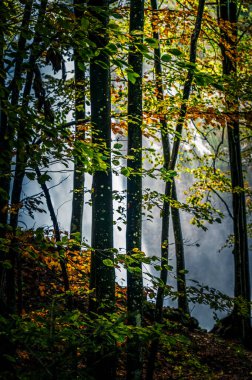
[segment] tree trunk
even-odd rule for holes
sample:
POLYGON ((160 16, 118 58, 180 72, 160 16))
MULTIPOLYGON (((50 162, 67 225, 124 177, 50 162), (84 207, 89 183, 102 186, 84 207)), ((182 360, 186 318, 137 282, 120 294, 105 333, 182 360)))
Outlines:
POLYGON ((8 90, 5 87, 5 82, 6 76, 4 64, 4 47, 5 43, 4 38, 4 17, 7 12, 3 2, 1 2, 0 9, 2 18, 1 20, 0 39, 1 69, 0 67, 1 74, 0 78, 1 82, 0 84, 2 93, 1 100, 1 115, 0 138, 0 152, 1 166, 4 174, 0 176, 0 186, 1 190, 0 205, 0 223, 4 224, 7 222, 9 190, 10 190, 11 170, 12 152, 15 128, 16 130, 17 115, 13 111, 9 116, 9 122, 7 122, 8 99, 8 95, 11 94, 11 107, 17 107, 19 99, 20 89, 19 91, 20 82, 22 78, 22 67, 25 56, 26 34, 29 27, 33 1, 27 1, 24 10, 16 53, 14 75, 8 90))
MULTIPOLYGON (((56 214, 55 213, 50 194, 49 190, 46 184, 46 183, 41 182, 41 187, 44 193, 46 200, 47 205, 51 218, 53 225, 55 237, 55 242, 60 242, 61 240, 60 230, 56 214)), ((65 292, 66 292, 71 289, 70 288, 66 264, 64 257, 60 257, 59 260, 61 268, 64 287, 65 292)), ((41 177, 41 173, 38 167, 34 167, 37 175, 38 181, 41 177)))
MULTIPOLYGON (((176 263, 177 288, 178 293, 178 307, 181 312, 187 315, 190 315, 189 307, 188 302, 186 290, 185 262, 184 251, 184 245, 183 238, 182 229, 179 210, 178 208, 171 207, 171 211, 173 226, 174 235, 175 241, 176 263)), ((172 190, 172 199, 177 201, 176 185, 174 180, 172 190)))
POLYGON ((5 36, 4 34, 5 30, 5 22, 8 15, 5 3, 1 0, 0 5, 1 22, 0 25, 0 95, 0 311, 1 313, 6 311, 5 282, 5 277, 6 271, 3 264, 6 257, 6 249, 5 238, 8 213, 8 205, 10 181, 10 177, 11 175, 9 163, 11 161, 12 153, 11 149, 9 148, 7 115, 8 105, 6 83, 5 85, 6 75, 4 60, 5 36))
MULTIPOLYGON (((21 284, 21 280, 16 283, 17 260, 16 262, 15 241, 15 231, 17 224, 18 204, 20 198, 19 189, 15 186, 17 181, 14 180, 12 195, 12 199, 19 195, 18 201, 15 204, 17 208, 15 211, 13 207, 10 216, 10 225, 12 229, 14 237, 8 254, 8 260, 11 265, 6 271, 2 269, 1 277, 1 281, 6 300, 6 307, 11 313, 16 311, 16 287, 21 284)), ((20 93, 19 85, 22 78, 22 70, 25 54, 26 40, 27 42, 26 34, 29 28, 30 20, 32 9, 32 1, 27 1, 24 10, 19 39, 16 53, 14 75, 8 90, 9 94, 11 94, 11 107, 15 109, 18 105, 20 93)), ((3 189, 5 194, 4 199, 6 203, 3 209, 5 212, 4 219, 7 224, 8 211, 8 200, 10 187, 12 152, 14 144, 14 137, 15 131, 18 131, 17 123, 18 123, 16 112, 9 113, 9 119, 2 131, 4 144, 3 148, 5 157, 4 162, 4 169, 5 173, 3 178, 4 183, 0 185, 3 189)), ((6 97, 6 108, 8 102, 6 97)), ((18 153, 16 159, 18 162, 18 153)))
MULTIPOLYGON (((113 266, 113 223, 112 188, 111 153, 111 116, 110 81, 110 60, 108 54, 102 49, 108 44, 109 40, 107 29, 109 18, 109 0, 90 0, 88 4, 90 11, 95 19, 99 20, 99 25, 96 30, 92 31, 89 36, 99 50, 99 55, 91 59, 90 64, 90 88, 91 108, 92 140, 94 148, 94 166, 95 164, 95 154, 103 155, 103 161, 107 168, 96 168, 93 176, 92 193, 92 244, 90 287, 94 292, 90 301, 90 310, 101 314, 113 311, 115 302, 115 270, 113 266)), ((90 361, 92 374, 97 379, 105 378, 114 379, 116 366, 115 353, 116 346, 111 343, 106 345, 103 353, 99 352, 93 356, 90 361)))
MULTIPOLYGON (((128 159, 127 164, 128 168, 132 171, 130 175, 127 179, 127 216, 126 239, 126 250, 129 255, 133 253, 133 249, 141 250, 142 199, 142 100, 142 73, 143 57, 140 51, 135 50, 134 42, 142 43, 143 38, 142 34, 138 35, 132 35, 133 41, 132 45, 130 49, 128 62, 130 67, 138 76, 135 83, 128 81, 128 156, 134 156, 134 159, 128 159)), ((127 300, 128 320, 129 324, 136 326, 141 326, 142 320, 143 292, 142 268, 141 263, 127 271, 127 300)), ((127 379, 140 379, 142 376, 142 357, 140 341, 128 341, 127 364, 127 379)), ((143 33, 144 23, 144 0, 131 0, 130 5, 130 33, 137 30, 143 33)))
MULTIPOLYGON (((102 154, 106 157, 105 161, 107 168, 104 170, 98 168, 93 175, 92 196, 92 247, 94 250, 92 254, 92 259, 91 288, 95 288, 95 295, 96 301, 92 310, 113 309, 115 296, 115 272, 113 267, 107 266, 102 261, 108 259, 113 261, 113 253, 111 250, 113 247, 113 221, 112 198, 112 184, 111 159, 111 131, 110 112, 111 108, 110 95, 110 69, 109 56, 102 49, 99 56, 91 59, 90 66, 90 86, 91 108, 91 121, 93 129, 93 143, 97 154, 102 154), (103 61, 103 66, 100 65, 99 61, 103 61)), ((108 42, 108 35, 106 31, 108 20, 108 1, 102 0, 98 1, 90 0, 89 5, 100 6, 105 12, 101 14, 95 13, 95 17, 100 21, 102 25, 100 30, 90 33, 90 37, 96 44, 97 48, 103 49, 108 42)))
MULTIPOLYGON (((167 283, 168 273, 166 266, 168 264, 169 246, 169 232, 170 204, 168 199, 172 194, 173 199, 177 200, 175 185, 175 179, 173 185, 173 190, 171 195, 170 184, 166 183, 165 186, 164 198, 162 210, 161 244, 161 268, 160 279, 163 285, 158 288, 156 303, 155 319, 158 323, 162 322, 163 313, 164 291, 164 287, 167 283)), ((186 291, 186 285, 185 278, 182 284, 182 273, 185 273, 183 238, 180 220, 179 210, 172 208, 172 217, 175 240, 177 265, 177 287, 179 292, 178 299, 178 307, 181 308, 184 313, 189 313, 186 291)), ((154 49, 154 64, 156 84, 157 94, 157 101, 164 101, 164 93, 162 77, 161 51, 160 46, 160 36, 153 26, 153 36, 158 42, 158 47, 154 49)), ((165 170, 169 170, 170 156, 170 142, 167 122, 163 115, 161 117, 161 135, 163 151, 163 158, 164 162, 163 166, 165 170)), ((150 349, 150 353, 148 361, 146 380, 150 380, 153 378, 155 366, 155 362, 159 344, 159 339, 157 338, 152 341, 150 349)), ((154 17, 158 9, 157 0, 151 0, 151 5, 154 17)))
MULTIPOLYGON (((183 95, 182 102, 180 110, 178 122, 176 128, 176 135, 173 146, 170 159, 169 161, 168 170, 174 170, 176 165, 179 149, 181 136, 186 115, 187 111, 187 105, 190 95, 193 78, 193 69, 188 69, 188 72, 183 91, 183 95)), ((197 41, 200 33, 203 14, 205 2, 205 0, 199 0, 197 14, 194 31, 191 37, 190 52, 190 63, 195 64, 196 60, 197 41)), ((163 229, 166 227, 162 227, 162 231, 161 244, 162 248, 161 257, 162 270, 161 271, 161 279, 165 287, 167 279, 168 272, 164 265, 166 265, 168 260, 168 245, 167 236, 168 232, 163 229)), ((156 313, 159 320, 161 319, 164 295, 164 290, 163 286, 158 289, 156 307, 156 313)), ((172 194, 172 187, 173 181, 171 181, 166 183, 165 195, 171 198, 172 194)), ((169 202, 164 202, 163 209, 163 215, 170 213, 170 207, 169 202)), ((169 229, 169 219, 166 223, 169 229)))
MULTIPOLYGON (((83 65, 83 61, 81 58, 79 50, 81 48, 74 48, 74 60, 75 82, 75 118, 76 122, 75 131, 75 138, 78 142, 78 139, 84 140, 85 136, 84 126, 85 112, 85 71, 80 67, 83 65)), ((84 190, 85 178, 83 168, 82 160, 75 156, 74 167, 73 192, 72 208, 71 227, 71 233, 80 233, 80 240, 82 237, 82 225, 84 202, 84 190)), ((79 0, 75 0, 75 6, 74 10, 76 19, 79 26, 80 22, 84 10, 79 7, 81 6, 83 7, 86 1, 79 0)))
MULTIPOLYGON (((29 61, 29 69, 27 73, 23 94, 22 107, 23 112, 19 121, 15 119, 15 128, 17 132, 17 142, 16 163, 11 200, 12 211, 10 215, 10 223, 13 233, 13 237, 9 253, 11 263, 11 267, 6 274, 7 303, 10 304, 13 311, 18 307, 19 314, 22 310, 22 289, 17 289, 18 283, 20 288, 22 283, 21 278, 21 259, 16 248, 17 246, 16 234, 18 225, 18 219, 20 207, 20 200, 22 189, 23 179, 24 179, 28 156, 28 141, 29 131, 28 127, 29 121, 27 117, 28 114, 29 98, 31 92, 35 67, 37 56, 37 48, 41 40, 40 33, 40 26, 42 25, 45 15, 47 4, 47 0, 42 0, 40 5, 38 17, 35 30, 33 45, 29 61), (16 306, 16 297, 17 290, 19 298, 16 306)), ((19 94, 18 88, 14 81, 13 89, 12 102, 14 106, 18 106, 19 94)), ((21 68, 19 68, 20 74, 21 76, 21 68)))
MULTIPOLYGON (((167 283, 168 273, 166 266, 168 263, 169 233, 170 207, 167 197, 171 196, 170 195, 170 185, 166 181, 165 186, 164 198, 162 212, 161 242, 161 268, 160 279, 163 285, 158 288, 156 302, 156 314, 155 318, 158 323, 162 321, 163 304, 164 296, 164 287, 167 283)), ((154 49, 154 64, 156 81, 157 95, 157 99, 161 101, 164 100, 164 93, 162 79, 162 73, 161 54, 160 45, 154 49)), ((163 166, 165 170, 169 170, 170 154, 170 144, 169 137, 168 128, 166 120, 162 116, 161 123, 161 135, 163 151, 163 156, 164 162, 163 166)), ((151 0, 152 9, 154 12, 158 10, 157 0, 151 0)), ((159 41, 159 33, 154 31, 153 37, 159 41)))
MULTIPOLYGON (((234 308, 235 321, 240 332, 242 339, 246 344, 251 345, 249 341, 251 332, 250 315, 251 311, 250 302, 250 288, 249 261, 247 232, 246 209, 242 165, 240 141, 239 120, 239 101, 232 88, 226 95, 226 104, 229 114, 227 125, 229 152, 230 168, 232 188, 233 217, 234 239, 234 249, 235 285, 234 294, 238 302, 241 301, 245 302, 245 315, 240 312, 238 303, 234 308)), ((237 60, 237 6, 236 1, 221 0, 219 11, 221 34, 221 48, 223 60, 223 75, 228 82, 230 87, 230 83, 236 84, 237 68, 236 64, 237 60)))

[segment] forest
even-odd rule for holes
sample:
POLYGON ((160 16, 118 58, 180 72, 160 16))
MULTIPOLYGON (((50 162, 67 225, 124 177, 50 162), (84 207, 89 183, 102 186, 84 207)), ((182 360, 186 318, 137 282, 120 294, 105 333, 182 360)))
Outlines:
POLYGON ((227 379, 252 379, 251 281, 252 203, 251 159, 252 83, 251 70, 252 2, 246 0, 0 0, 0 379, 45 380, 84 379, 88 380, 227 379))

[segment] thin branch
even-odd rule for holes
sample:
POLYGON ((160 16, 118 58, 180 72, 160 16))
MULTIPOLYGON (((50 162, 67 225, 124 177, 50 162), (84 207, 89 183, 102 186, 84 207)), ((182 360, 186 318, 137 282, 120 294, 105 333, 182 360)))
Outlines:
POLYGON ((211 191, 214 191, 212 192, 218 196, 218 197, 222 202, 225 206, 228 213, 232 220, 234 219, 234 218, 227 203, 223 198, 216 190, 211 187, 210 186, 211 191))
MULTIPOLYGON (((38 197, 44 193, 43 189, 42 191, 36 194, 29 196, 26 197, 22 199, 21 200, 20 202, 22 203, 30 199, 38 197)), ((70 177, 68 176, 66 177, 56 184, 50 187, 48 187, 48 189, 49 191, 54 188, 59 186, 60 185, 70 177)))
MULTIPOLYGON (((50 193, 45 182, 41 182, 40 185, 45 195, 46 200, 48 209, 52 220, 55 233, 56 242, 60 242, 61 238, 60 231, 57 218, 54 209, 51 198, 50 193)), ((68 291, 70 288, 65 259, 60 255, 59 259, 61 267, 64 284, 65 291, 68 291)), ((39 167, 35 167, 35 170, 38 178, 39 180, 42 176, 39 167)))

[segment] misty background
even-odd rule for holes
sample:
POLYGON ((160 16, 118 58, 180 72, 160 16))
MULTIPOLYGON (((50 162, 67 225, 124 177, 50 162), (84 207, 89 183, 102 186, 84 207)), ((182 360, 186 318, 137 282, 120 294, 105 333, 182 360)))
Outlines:
MULTIPOLYGON (((195 280, 202 284, 215 288, 229 296, 233 296, 234 282, 234 273, 232 247, 226 247, 222 249, 228 237, 233 231, 232 221, 221 201, 216 196, 215 207, 220 209, 225 215, 221 223, 206 224, 207 230, 206 232, 190 223, 191 215, 184 211, 180 211, 182 229, 185 246, 185 261, 188 272, 187 279, 195 280)), ((53 179, 46 184, 50 189, 51 196, 61 230, 69 233, 70 229, 73 181, 73 164, 69 162, 69 167, 65 168, 60 164, 53 165, 48 173, 53 179)), ((160 209, 155 206, 151 211, 153 221, 147 220, 147 216, 143 216, 142 229, 142 249, 147 256, 155 256, 160 257, 161 226, 160 209)), ((83 220, 83 241, 91 246, 91 219, 90 192, 92 184, 92 178, 89 174, 85 174, 85 194, 83 220)), ((44 198, 44 209, 46 213, 35 212, 33 220, 25 211, 20 213, 20 226, 27 228, 52 228, 52 223, 44 198)), ((212 328, 214 324, 213 313, 207 305, 190 304, 191 315, 199 320, 200 326, 208 330, 212 328)), ((125 253, 125 239, 126 227, 124 223, 119 224, 120 231, 114 225, 114 245, 121 253, 125 253)), ((179 202, 186 201, 184 192, 192 183, 189 177, 182 175, 181 179, 176 179, 178 198, 179 202)), ((147 188, 164 193, 164 182, 157 178, 144 177, 143 182, 143 190, 147 188)), ((23 199, 41 192, 40 186, 36 181, 30 181, 26 177, 23 188, 23 199)), ((113 191, 126 191, 126 176, 113 174, 113 191)), ((172 224, 170 221, 170 249, 169 264, 176 268, 174 240, 172 232, 172 224)), ((116 270, 118 284, 126 287, 126 274, 125 269, 116 270)), ((197 136, 197 146, 200 154, 207 148, 202 140, 197 136)), ((143 270, 151 272, 154 276, 159 276, 159 273, 149 266, 144 265, 143 270)), ((126 199, 120 203, 114 201, 114 211, 118 206, 126 207, 126 199)), ((176 287, 176 283, 172 272, 167 283, 176 287)), ((166 299, 165 305, 176 306, 176 302, 166 299)), ((153 147, 161 152, 161 143, 155 142, 153 147)), ((231 207, 231 196, 222 195, 231 207)), ((122 142, 123 146, 122 153, 126 153, 126 142, 124 137, 122 142)), ((114 221, 119 215, 115 210, 114 213, 114 221)), ((150 280, 145 280, 145 285, 151 285, 150 280)), ((218 317, 222 317, 225 313, 217 312, 218 317)), ((250 273, 252 270, 252 263, 250 259, 250 273)), ((120 142, 120 137, 115 140, 120 142)))

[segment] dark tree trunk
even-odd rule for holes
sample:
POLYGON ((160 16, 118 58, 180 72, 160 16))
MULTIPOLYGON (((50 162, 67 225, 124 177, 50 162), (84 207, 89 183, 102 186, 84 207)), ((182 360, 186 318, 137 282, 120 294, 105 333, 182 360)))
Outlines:
MULTIPOLYGON (((136 50, 134 43, 141 43, 143 38, 142 35, 137 36, 135 35, 130 49, 128 62, 130 67, 138 76, 135 83, 128 81, 128 156, 134 156, 134 159, 128 159, 127 166, 132 172, 127 180, 127 218, 126 241, 126 250, 129 255, 133 253, 133 249, 141 250, 141 233, 142 211, 142 109, 142 73, 143 57, 140 51, 136 50)), ((128 320, 129 324, 136 326, 141 326, 142 320, 143 293, 142 272, 141 263, 136 268, 131 271, 127 271, 127 300, 128 320)), ((127 370, 127 379, 139 379, 142 377, 141 348, 140 343, 136 341, 128 341, 127 370)), ((137 30, 143 33, 144 21, 144 0, 131 0, 130 5, 130 33, 137 30)))
MULTIPOLYGON (((56 243, 61 241, 61 237, 60 230, 56 214, 55 213, 50 194, 49 190, 46 184, 46 183, 41 182, 41 187, 44 193, 46 199, 46 203, 50 214, 54 229, 55 239, 56 243)), ((69 280, 67 270, 66 263, 64 257, 60 256, 59 260, 61 268, 64 287, 65 292, 66 292, 71 289, 70 288, 69 280)), ((35 169, 37 176, 38 180, 42 177, 39 167, 35 167, 35 169)))
POLYGON ((1 71, 1 89, 2 93, 1 100, 1 116, 0 139, 0 151, 1 167, 3 171, 3 175, 0 176, 0 186, 1 190, 0 205, 0 223, 6 224, 7 219, 8 201, 10 188, 11 172, 12 150, 14 142, 14 134, 16 127, 16 116, 15 111, 10 114, 8 122, 7 121, 8 99, 8 94, 11 94, 11 107, 17 107, 19 99, 20 90, 19 89, 22 76, 22 69, 23 61, 25 57, 26 35, 29 26, 32 7, 32 1, 27 1, 25 6, 21 25, 20 36, 18 41, 15 59, 15 64, 14 75, 8 90, 5 87, 5 81, 6 75, 4 65, 4 53, 3 51, 5 42, 4 41, 4 17, 8 15, 3 2, 2 1, 0 7, 1 18, 2 16, 1 23, 0 37, 1 71))
MULTIPOLYGON (((187 105, 190 95, 193 78, 193 69, 189 69, 188 72, 183 91, 182 105, 181 105, 178 122, 176 128, 176 135, 173 146, 170 159, 169 160, 168 170, 174 170, 176 165, 179 149, 180 143, 180 139, 187 111, 187 105)), ((194 64, 196 61, 196 57, 197 43, 200 33, 203 14, 205 2, 205 0, 199 0, 197 14, 194 31, 191 37, 190 54, 190 62, 194 64)), ((164 284, 162 285, 166 285, 167 277, 168 273, 166 268, 163 265, 167 264, 168 256, 168 242, 167 238, 168 232, 163 229, 167 226, 162 226, 162 233, 161 242, 162 246, 161 259, 163 263, 161 273, 161 279, 164 284)), ((156 311, 158 319, 160 319, 162 314, 162 310, 164 295, 164 288, 160 287, 158 290, 156 306, 156 311)), ((172 182, 167 182, 166 184, 165 195, 172 198, 172 182)), ((165 201, 163 207, 163 215, 170 213, 170 209, 169 202, 165 201)), ((166 223, 169 229, 169 219, 166 223)), ((167 151, 166 155, 168 155, 168 148, 164 149, 167 151)))
MULTIPOLYGON (((83 60, 81 58, 79 48, 74 48, 74 59, 75 81, 75 118, 76 122, 75 131, 76 136, 75 137, 76 141, 85 139, 84 123, 85 115, 85 71, 81 68, 83 64, 83 60)), ((83 169, 83 165, 79 157, 75 157, 74 164, 73 194, 72 206, 71 229, 70 227, 71 233, 80 233, 80 238, 82 238, 82 225, 84 202, 84 190, 85 178, 83 169)), ((74 4, 75 6, 74 10, 76 18, 78 25, 80 24, 80 21, 83 14, 83 9, 81 8, 85 6, 86 1, 76 0, 74 4)))
MULTIPOLYGON (((16 187, 17 182, 15 177, 13 186, 11 204, 13 199, 18 198, 18 202, 15 203, 16 209, 12 207, 12 211, 10 214, 10 225, 12 228, 14 237, 8 254, 8 260, 10 261, 11 267, 5 271, 3 269, 1 276, 4 280, 1 280, 6 299, 6 306, 9 311, 12 312, 16 311, 16 295, 17 285, 19 288, 21 283, 20 278, 16 283, 17 259, 15 248, 15 230, 17 226, 18 204, 20 197, 20 192, 19 187, 16 187)), ((26 35, 29 27, 33 1, 28 1, 25 5, 18 44, 16 53, 14 75, 10 85, 8 91, 11 96, 11 107, 15 109, 18 105, 20 94, 20 83, 22 79, 22 73, 23 63, 25 56, 25 49, 27 40, 26 35)), ((4 190, 6 197, 5 199, 8 203, 8 197, 7 193, 10 189, 11 170, 12 152, 14 144, 14 137, 15 131, 19 131, 17 126, 18 120, 15 111, 10 113, 8 122, 6 125, 5 132, 3 129, 4 141, 4 148, 5 159, 4 164, 5 168, 4 185, 4 190)), ((18 145, 17 150, 16 167, 18 167, 18 145)), ((6 213, 5 218, 8 217, 6 213)), ((20 308, 22 303, 20 302, 20 308)), ((7 211, 6 205, 5 210, 7 211)))
MULTIPOLYGON (((93 176, 92 195, 92 241, 91 270, 90 287, 94 290, 90 304, 90 310, 94 312, 102 314, 106 312, 114 310, 115 298, 115 270, 113 266, 113 221, 112 188, 111 153, 111 116, 110 81, 110 60, 108 55, 103 48, 109 43, 109 38, 107 29, 109 20, 109 0, 90 0, 88 4, 90 11, 95 19, 99 20, 99 25, 96 30, 90 32, 89 37, 96 45, 96 49, 99 49, 99 55, 91 59, 90 64, 90 89, 91 107, 92 141, 95 149, 94 156, 94 166, 96 163, 95 154, 101 154, 107 169, 96 168, 93 176)), ((92 375, 97 379, 105 378, 114 379, 116 366, 115 353, 115 344, 105 345, 104 352, 99 352, 90 359, 92 375)))
MULTIPOLYGON (((19 211, 21 207, 20 202, 23 180, 24 179, 28 156, 29 123, 28 116, 29 99, 32 87, 33 79, 36 63, 38 46, 41 41, 40 31, 40 27, 43 23, 47 5, 47 0, 42 0, 40 5, 38 17, 35 30, 33 45, 29 61, 29 69, 27 73, 26 78, 23 95, 22 106, 23 111, 20 120, 16 120, 15 125, 17 133, 17 142, 16 163, 11 200, 12 211, 10 215, 10 223, 13 233, 13 237, 9 253, 12 268, 7 271, 6 276, 7 302, 10 304, 13 311, 18 307, 19 314, 22 310, 22 289, 20 288, 22 283, 21 278, 21 259, 17 250, 17 246, 16 233, 18 225, 18 221, 19 211), (18 295, 18 301, 16 306, 16 295, 18 295)), ((17 106, 19 98, 19 92, 17 93, 18 88, 15 82, 13 82, 12 103, 15 102, 15 104, 11 104, 17 106)), ((19 70, 21 76, 21 67, 19 70)), ((19 60, 18 63, 20 65, 19 60)))
MULTIPOLYGON (((168 263, 169 233, 170 207, 168 199, 170 195, 170 184, 166 182, 165 187, 165 196, 163 204, 162 213, 161 241, 161 268, 160 279, 163 285, 159 287, 157 292, 156 307, 156 322, 162 322, 162 316, 164 296, 164 287, 167 283, 168 273, 166 266, 168 263)), ((157 99, 161 101, 164 100, 164 93, 162 79, 162 73, 161 56, 160 45, 154 51, 154 64, 156 80, 157 95, 157 99)), ((163 151, 163 155, 164 163, 163 165, 165 170, 169 170, 170 154, 170 147, 169 134, 168 129, 167 122, 162 116, 161 125, 161 135, 163 151)), ((158 9, 158 5, 156 0, 151 0, 151 5, 154 12, 153 16, 158 9)), ((153 37, 159 41, 159 33, 154 31, 153 37)))
POLYGON ((92 247, 94 250, 92 254, 92 259, 91 288, 95 288, 95 295, 96 301, 92 308, 95 312, 99 309, 113 309, 115 296, 115 273, 114 268, 104 265, 103 260, 108 259, 113 260, 113 223, 112 194, 111 150, 111 129, 110 112, 111 108, 110 93, 110 67, 109 56, 102 49, 108 42, 108 35, 106 30, 108 22, 108 1, 103 0, 97 1, 89 0, 89 6, 101 6, 104 13, 95 13, 95 17, 101 22, 101 29, 94 33, 90 33, 90 37, 96 44, 97 48, 101 49, 99 56, 92 59, 90 63, 90 86, 91 108, 91 119, 93 130, 93 143, 97 153, 106 156, 106 170, 97 169, 93 175, 92 198, 92 247), (103 66, 98 62, 103 62, 103 66))
MULTIPOLYGON (((161 268, 160 279, 163 285, 158 288, 156 303, 156 307, 155 318, 157 322, 162 322, 164 295, 164 288, 167 282, 168 274, 166 266, 168 264, 169 246, 169 231, 170 209, 170 204, 168 198, 176 196, 174 192, 171 194, 170 184, 166 182, 165 187, 164 198, 162 210, 161 244, 161 268)), ((186 294, 186 285, 185 280, 183 290, 180 278, 179 271, 185 270, 184 263, 184 252, 182 231, 180 223, 179 209, 172 209, 172 213, 173 227, 176 244, 176 248, 177 268, 177 287, 180 292, 178 298, 178 305, 185 313, 189 313, 188 304, 186 294), (180 231, 180 234, 175 232, 180 231)), ((153 27, 153 36, 158 42, 158 47, 154 49, 154 64, 157 94, 157 100, 164 101, 164 94, 162 76, 161 51, 159 42, 160 38, 159 33, 153 27)), ((169 170, 170 156, 170 142, 167 122, 163 115, 161 117, 161 135, 163 151, 163 158, 164 162, 163 166, 165 170, 169 170)), ((148 363, 146 380, 150 380, 153 378, 155 366, 155 362, 159 344, 159 339, 157 338, 152 341, 148 363)), ((150 0, 154 18, 158 8, 157 0, 150 0)), ((175 179, 173 183, 175 185, 175 179)))
MULTIPOLYGON (((9 190, 9 185, 6 191, 6 175, 10 175, 9 171, 5 169, 6 155, 6 143, 8 138, 7 131, 7 116, 6 112, 7 108, 7 92, 5 84, 6 76, 4 61, 5 36, 4 34, 5 28, 5 24, 7 13, 5 3, 1 1, 0 6, 1 21, 0 26, 0 91, 0 138, 0 169, 1 167, 0 176, 0 189, 1 193, 0 200, 0 221, 1 225, 6 224, 7 218, 7 213, 9 190)), ((2 232, 3 227, 0 225, 0 231, 2 232)))
POLYGON ((5 276, 6 272, 3 266, 3 263, 6 257, 6 250, 5 238, 8 213, 8 204, 10 180, 11 173, 9 163, 11 160, 12 153, 9 147, 8 132, 7 110, 8 108, 7 91, 5 82, 6 78, 6 74, 4 65, 5 31, 5 22, 8 15, 5 3, 1 0, 0 5, 1 22, 0 25, 0 313, 4 312, 6 308, 5 285, 5 276))
POLYGON ((250 288, 249 261, 247 232, 246 209, 244 187, 240 142, 239 119, 239 102, 233 87, 236 82, 237 70, 236 62, 237 56, 237 6, 236 1, 220 0, 219 17, 221 33, 221 48, 223 59, 223 70, 224 78, 228 81, 230 91, 227 90, 226 97, 226 104, 229 114, 229 118, 227 122, 227 127, 229 151, 230 168, 232 187, 233 217, 234 239, 234 248, 235 286, 234 293, 237 301, 242 300, 246 305, 246 315, 241 314, 238 306, 234 307, 235 322, 240 332, 240 336, 246 344, 251 344, 249 341, 251 332, 250 315, 251 311, 250 304, 250 288))
MULTIPOLYGON (((186 289, 185 261, 184 248, 182 229, 179 210, 178 208, 171 207, 171 211, 173 226, 174 235, 175 241, 176 263, 177 288, 178 292, 178 307, 181 312, 187 315, 190 314, 187 296, 186 289)), ((172 190, 172 199, 177 201, 176 185, 174 180, 172 190)))
MULTIPOLYGON (((35 32, 32 50, 29 60, 29 68, 27 72, 23 93, 22 106, 22 112, 20 120, 15 120, 17 135, 17 141, 16 164, 11 201, 12 207, 16 208, 16 212, 11 213, 10 220, 10 224, 14 231, 17 227, 18 223, 19 205, 22 188, 23 178, 24 178, 28 155, 29 126, 28 109, 34 74, 35 70, 39 70, 36 67, 36 62, 38 51, 38 45, 41 43, 40 28, 43 23, 48 0, 42 0, 40 5, 38 17, 35 29, 35 32)), ((15 81, 12 84, 12 105, 18 106, 19 96, 18 83, 15 83, 22 78, 16 77, 16 72, 14 76, 15 81)), ((21 75, 21 69, 19 66, 23 63, 18 60, 18 73, 21 75)), ((22 45, 24 50, 25 45, 22 45)))

